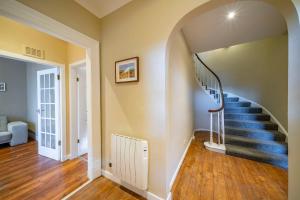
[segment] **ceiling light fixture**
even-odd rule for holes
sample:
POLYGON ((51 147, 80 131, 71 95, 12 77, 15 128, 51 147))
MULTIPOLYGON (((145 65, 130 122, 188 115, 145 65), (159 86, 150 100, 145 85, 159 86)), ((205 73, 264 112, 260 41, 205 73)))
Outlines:
POLYGON ((236 12, 232 11, 228 13, 227 17, 228 19, 232 19, 236 16, 236 12))

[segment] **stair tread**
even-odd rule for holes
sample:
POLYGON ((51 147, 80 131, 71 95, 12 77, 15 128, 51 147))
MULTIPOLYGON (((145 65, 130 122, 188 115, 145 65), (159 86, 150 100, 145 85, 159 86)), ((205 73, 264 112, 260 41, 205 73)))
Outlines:
MULTIPOLYGON (((252 103, 248 101, 238 101, 236 102, 227 102, 224 104, 232 104, 245 103, 252 103)), ((229 98, 231 97, 227 97, 225 98, 229 98)), ((232 98, 234 98, 233 96, 232 98)))
POLYGON ((234 113, 227 112, 223 114, 227 114, 240 115, 249 115, 254 116, 252 115, 258 116, 256 115, 263 116, 270 116, 268 114, 260 113, 235 113, 234 113))
POLYGON ((224 119, 225 123, 226 121, 239 122, 253 123, 264 124, 272 124, 277 125, 274 123, 269 121, 265 121, 251 120, 245 120, 231 119, 224 119))
POLYGON ((229 109, 248 109, 250 108, 253 109, 263 109, 260 107, 236 107, 232 108, 229 109))
POLYGON ((258 157, 266 159, 280 160, 287 161, 288 159, 288 155, 286 154, 281 154, 266 152, 260 151, 250 147, 243 147, 234 145, 226 144, 226 151, 238 152, 243 154, 245 155, 258 157))
POLYGON ((278 131, 274 130, 267 130, 261 129, 247 128, 237 127, 229 126, 225 126, 225 128, 230 129, 232 129, 244 131, 252 131, 259 132, 270 133, 277 134, 281 134, 285 135, 284 134, 278 131))
MULTIPOLYGON (((282 145, 287 146, 287 143, 285 142, 274 141, 268 140, 257 139, 240 136, 237 136, 228 134, 227 136, 226 134, 227 139, 239 140, 240 141, 246 142, 259 144, 274 145, 282 145)), ((225 140, 226 142, 226 137, 225 140)))

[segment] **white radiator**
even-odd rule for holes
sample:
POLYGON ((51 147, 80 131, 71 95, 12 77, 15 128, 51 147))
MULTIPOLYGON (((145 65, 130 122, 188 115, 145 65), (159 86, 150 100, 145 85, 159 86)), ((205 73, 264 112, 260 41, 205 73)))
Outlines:
POLYGON ((122 181, 123 181, 142 190, 146 190, 148 186, 148 142, 145 140, 138 139, 120 135, 112 134, 112 145, 111 143, 112 153, 112 165, 113 175, 122 181))

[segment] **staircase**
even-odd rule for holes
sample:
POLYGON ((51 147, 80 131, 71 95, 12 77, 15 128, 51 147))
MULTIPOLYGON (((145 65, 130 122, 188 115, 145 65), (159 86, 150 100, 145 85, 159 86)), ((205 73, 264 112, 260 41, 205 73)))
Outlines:
MULTIPOLYGON (((278 125, 272 122, 270 115, 263 113, 263 109, 260 107, 255 107, 251 105, 251 102, 245 101, 236 96, 230 96, 225 93, 223 94, 224 100, 224 116, 223 120, 225 125, 224 128, 225 142, 225 153, 229 155, 240 157, 253 160, 267 163, 286 169, 288 168, 288 146, 285 141, 286 135, 278 131, 278 125)), ((207 72, 203 76, 203 70, 197 73, 197 77, 201 85, 206 91, 216 102, 220 102, 220 98, 221 94, 210 84, 207 72)), ((215 129, 211 125, 211 132, 215 129)), ((199 70, 199 63, 198 68, 199 70)))

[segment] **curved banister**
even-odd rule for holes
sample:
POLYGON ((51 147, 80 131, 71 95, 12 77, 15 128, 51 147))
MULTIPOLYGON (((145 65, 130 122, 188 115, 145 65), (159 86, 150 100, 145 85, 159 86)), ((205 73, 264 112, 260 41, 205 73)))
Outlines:
POLYGON ((200 58, 197 54, 196 52, 195 55, 197 58, 199 62, 201 62, 204 67, 212 73, 217 80, 218 81, 221 97, 221 106, 217 109, 209 109, 208 112, 213 113, 222 111, 224 108, 224 97, 222 85, 220 79, 217 74, 213 73, 215 72, 211 70, 200 58))

